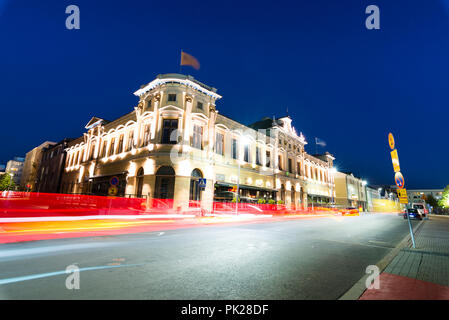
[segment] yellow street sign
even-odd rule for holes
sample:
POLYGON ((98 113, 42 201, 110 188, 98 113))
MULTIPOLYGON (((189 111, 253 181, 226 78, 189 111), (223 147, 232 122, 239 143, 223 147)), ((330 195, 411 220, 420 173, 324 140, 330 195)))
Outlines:
POLYGON ((111 196, 115 196, 118 192, 118 188, 115 186, 110 186, 108 189, 108 195, 111 196))
POLYGON ((407 192, 405 188, 401 189, 398 189, 397 191, 399 199, 400 198, 407 198, 407 192))
POLYGON ((388 138, 390 148, 393 149, 395 148, 395 141, 393 136, 392 133, 389 133, 388 138))
POLYGON ((399 198, 400 202, 400 203, 404 204, 408 204, 408 198, 399 197, 401 198, 399 198))
POLYGON ((393 165, 394 171, 394 172, 398 172, 400 171, 400 167, 399 162, 397 149, 393 149, 395 150, 391 151, 391 157, 393 165))

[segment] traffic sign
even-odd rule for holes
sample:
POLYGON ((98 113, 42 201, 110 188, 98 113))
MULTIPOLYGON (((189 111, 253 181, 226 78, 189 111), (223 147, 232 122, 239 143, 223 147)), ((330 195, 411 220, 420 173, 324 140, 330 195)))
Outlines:
POLYGON ((407 197, 403 198, 404 197, 400 197, 399 200, 401 204, 408 204, 408 202, 409 202, 407 197))
POLYGON ((395 172, 399 172, 400 170, 399 160, 398 157, 398 153, 396 149, 395 148, 392 152, 391 150, 391 155, 394 171, 395 172))
POLYGON ((113 176, 110 180, 110 185, 112 186, 114 186, 118 185, 119 181, 119 178, 117 176, 113 176))
POLYGON ((113 196, 117 195, 118 191, 118 188, 116 186, 112 186, 108 188, 108 194, 109 196, 113 196))
POLYGON ((398 197, 407 198, 407 193, 406 188, 401 188, 403 189, 399 189, 397 190, 398 196, 398 197))
POLYGON ((204 189, 206 188, 206 184, 207 182, 205 178, 200 178, 199 181, 199 188, 204 189))
POLYGON ((395 177, 395 182, 399 189, 403 189, 405 185, 404 177, 403 176, 400 172, 396 172, 395 177))
POLYGON ((389 133, 388 137, 389 145, 392 150, 395 148, 395 141, 393 136, 392 133, 389 133))

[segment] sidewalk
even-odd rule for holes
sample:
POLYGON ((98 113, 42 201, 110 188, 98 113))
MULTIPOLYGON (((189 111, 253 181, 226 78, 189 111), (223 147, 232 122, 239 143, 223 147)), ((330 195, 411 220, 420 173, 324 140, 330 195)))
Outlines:
POLYGON ((449 217, 431 215, 429 220, 426 220, 421 227, 415 234, 416 247, 414 250, 410 240, 408 245, 401 250, 380 275, 380 289, 376 289, 366 290, 359 299, 362 300, 449 300, 449 217))

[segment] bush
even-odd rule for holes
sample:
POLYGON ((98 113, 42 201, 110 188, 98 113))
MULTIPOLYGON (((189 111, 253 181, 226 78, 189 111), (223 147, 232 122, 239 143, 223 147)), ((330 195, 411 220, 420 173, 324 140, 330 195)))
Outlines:
POLYGON ((283 204, 285 203, 281 200, 279 200, 278 199, 277 204, 283 204))
POLYGON ((268 202, 268 204, 275 204, 276 203, 275 200, 271 199, 269 199, 268 202))
POLYGON ((266 200, 264 199, 258 199, 258 204, 265 204, 266 202, 266 200))

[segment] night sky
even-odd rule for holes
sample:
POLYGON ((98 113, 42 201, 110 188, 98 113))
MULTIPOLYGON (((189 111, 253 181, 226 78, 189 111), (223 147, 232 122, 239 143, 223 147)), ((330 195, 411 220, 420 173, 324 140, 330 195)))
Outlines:
POLYGON ((179 72, 180 49, 194 55, 202 65, 200 71, 184 66, 181 72, 190 74, 203 83, 216 87, 223 98, 216 104, 219 112, 245 124, 255 122, 264 116, 279 117, 289 114, 297 131, 304 134, 309 143, 305 150, 315 154, 315 136, 325 141, 327 146, 318 148, 319 152, 330 151, 336 158, 336 167, 342 171, 350 171, 372 184, 395 184, 387 137, 389 130, 395 135, 401 166, 407 188, 442 188, 449 183, 448 112, 449 90, 449 0, 396 1, 320 1, 185 1, 40 1, 0 0, 0 85, 1 133, 0 163, 4 164, 14 156, 21 156, 46 140, 59 141, 66 137, 79 137, 84 131, 84 127, 92 116, 112 120, 131 111, 138 101, 133 92, 159 74, 179 72), (365 7, 374 3, 380 7, 380 30, 366 30, 365 25, 365 7), (81 30, 67 30, 65 7, 72 4, 78 5, 81 12, 81 30))

